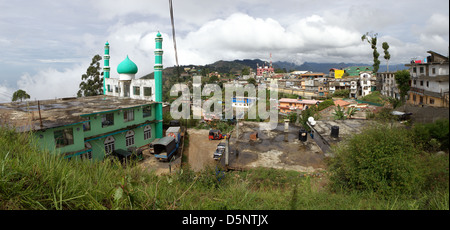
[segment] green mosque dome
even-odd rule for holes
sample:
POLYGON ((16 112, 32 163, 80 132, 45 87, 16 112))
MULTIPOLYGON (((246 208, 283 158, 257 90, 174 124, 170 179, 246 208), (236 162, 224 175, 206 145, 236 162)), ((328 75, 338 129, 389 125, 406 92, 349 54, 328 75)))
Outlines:
POLYGON ((159 31, 158 32, 157 37, 161 37, 161 35, 159 31))
POLYGON ((138 71, 138 69, 137 65, 128 58, 128 54, 126 58, 126 59, 119 64, 117 68, 117 72, 120 74, 136 74, 138 71))

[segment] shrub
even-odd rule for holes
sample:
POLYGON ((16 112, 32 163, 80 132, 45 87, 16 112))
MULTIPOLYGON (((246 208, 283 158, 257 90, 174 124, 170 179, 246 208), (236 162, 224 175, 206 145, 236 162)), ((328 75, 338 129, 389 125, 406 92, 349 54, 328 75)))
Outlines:
POLYGON ((318 110, 321 111, 331 106, 334 106, 334 101, 332 99, 328 99, 322 102, 318 105, 318 110))
POLYGON ((374 91, 369 94, 363 97, 361 100, 374 103, 380 104, 384 104, 384 101, 379 91, 374 91))
POLYGON ((305 130, 309 132, 310 130, 309 126, 305 123, 307 122, 309 117, 314 117, 317 121, 319 118, 320 114, 318 113, 317 106, 312 106, 305 110, 303 110, 299 117, 299 122, 305 130))
POLYGON ((347 140, 334 147, 335 158, 330 160, 330 170, 332 173, 330 179, 334 188, 347 188, 351 190, 365 191, 369 191, 384 195, 413 194, 421 189, 425 181, 425 177, 421 169, 419 159, 421 151, 416 145, 408 130, 396 128, 390 128, 386 125, 380 125, 365 129, 361 134, 353 136, 347 140))
POLYGON ((426 150, 436 151, 437 150, 447 150, 448 152, 449 146, 449 119, 440 119, 432 123, 424 124, 420 123, 416 124, 413 129, 413 132, 416 140, 419 140, 420 142, 426 150))
POLYGON ((346 89, 340 89, 342 90, 337 90, 333 93, 333 97, 339 97, 348 98, 350 93, 350 90, 346 89))
POLYGON ((338 105, 335 109, 333 113, 334 119, 337 120, 345 120, 346 118, 346 116, 344 112, 344 109, 339 106, 341 105, 338 105))

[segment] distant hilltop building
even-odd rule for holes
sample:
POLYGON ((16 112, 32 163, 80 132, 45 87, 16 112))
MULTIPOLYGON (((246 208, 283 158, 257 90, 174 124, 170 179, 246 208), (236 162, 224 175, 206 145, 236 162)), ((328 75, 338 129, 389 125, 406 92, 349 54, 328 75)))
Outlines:
POLYGON ((74 98, 67 98, 37 101, 29 101, 18 103, 6 103, 0 105, 0 112, 1 118, 7 121, 6 125, 14 128, 20 132, 28 132, 36 138, 41 149, 49 150, 53 153, 59 154, 68 159, 89 159, 102 160, 111 155, 119 154, 123 157, 127 157, 130 152, 147 146, 157 138, 162 138, 163 134, 162 117, 162 71, 163 67, 162 60, 162 38, 159 32, 154 40, 156 44, 155 51, 154 79, 135 79, 135 75, 138 71, 138 67, 128 56, 117 66, 118 78, 113 78, 110 72, 109 59, 109 42, 105 43, 104 66, 104 95, 74 98))
POLYGON ((256 74, 257 77, 270 76, 274 74, 274 69, 272 65, 272 61, 271 59, 272 55, 270 53, 270 61, 268 66, 266 61, 263 66, 259 66, 257 63, 256 74))

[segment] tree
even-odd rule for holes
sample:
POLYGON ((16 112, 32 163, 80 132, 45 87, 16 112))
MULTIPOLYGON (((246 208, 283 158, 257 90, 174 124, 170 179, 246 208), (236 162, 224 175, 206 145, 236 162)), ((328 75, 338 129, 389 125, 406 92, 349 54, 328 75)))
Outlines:
POLYGON ((101 72, 100 61, 102 58, 101 56, 97 54, 92 59, 92 61, 85 74, 82 75, 82 81, 79 85, 80 89, 77 94, 78 97, 87 96, 92 96, 99 95, 103 94, 103 72, 101 72))
POLYGON ((373 50, 373 63, 374 61, 373 68, 373 72, 376 74, 379 68, 380 62, 378 58, 380 54, 377 51, 377 38, 378 34, 376 33, 374 34, 367 32, 361 38, 362 41, 366 40, 371 46, 371 47, 373 50))
POLYGON ((290 123, 296 123, 298 119, 298 115, 297 112, 293 111, 295 112, 291 112, 287 117, 289 119, 290 123))
POLYGON ((390 55, 389 50, 388 52, 389 46, 387 42, 383 42, 382 45, 382 47, 384 51, 384 58, 387 62, 387 72, 389 72, 389 61, 391 56, 390 55))
POLYGON ((242 69, 241 74, 244 75, 249 75, 250 74, 250 70, 249 67, 246 67, 242 69))
POLYGON ((30 97, 30 95, 26 93, 26 91, 20 89, 15 92, 14 92, 12 97, 12 101, 15 101, 20 100, 22 102, 23 99, 29 99, 30 97))
POLYGON ((256 85, 256 81, 255 78, 250 78, 247 80, 248 84, 251 84, 256 85))
POLYGON ((211 83, 209 84, 214 83, 215 83, 220 79, 215 75, 214 75, 210 77, 208 81, 208 83, 211 83))
POLYGON ((349 107, 347 110, 347 116, 349 119, 356 114, 357 110, 357 109, 353 107, 349 107))
POLYGON ((402 102, 405 102, 405 97, 410 89, 410 72, 407 70, 400 70, 395 73, 395 80, 397 84, 397 88, 399 89, 400 93, 400 98, 402 102))
POLYGON ((332 114, 334 115, 334 119, 337 120, 345 120, 347 118, 345 114, 344 109, 339 106, 341 105, 338 105, 334 112, 332 114))
POLYGON ((210 70, 209 68, 204 68, 202 69, 201 70, 201 75, 205 77, 209 76, 210 70))

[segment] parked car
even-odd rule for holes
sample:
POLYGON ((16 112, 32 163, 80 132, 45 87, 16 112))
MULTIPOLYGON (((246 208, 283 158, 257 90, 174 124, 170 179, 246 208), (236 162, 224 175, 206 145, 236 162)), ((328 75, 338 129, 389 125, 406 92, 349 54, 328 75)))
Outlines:
POLYGON ((221 156, 225 153, 225 143, 219 143, 216 150, 215 151, 213 155, 213 157, 215 160, 219 160, 221 156))

